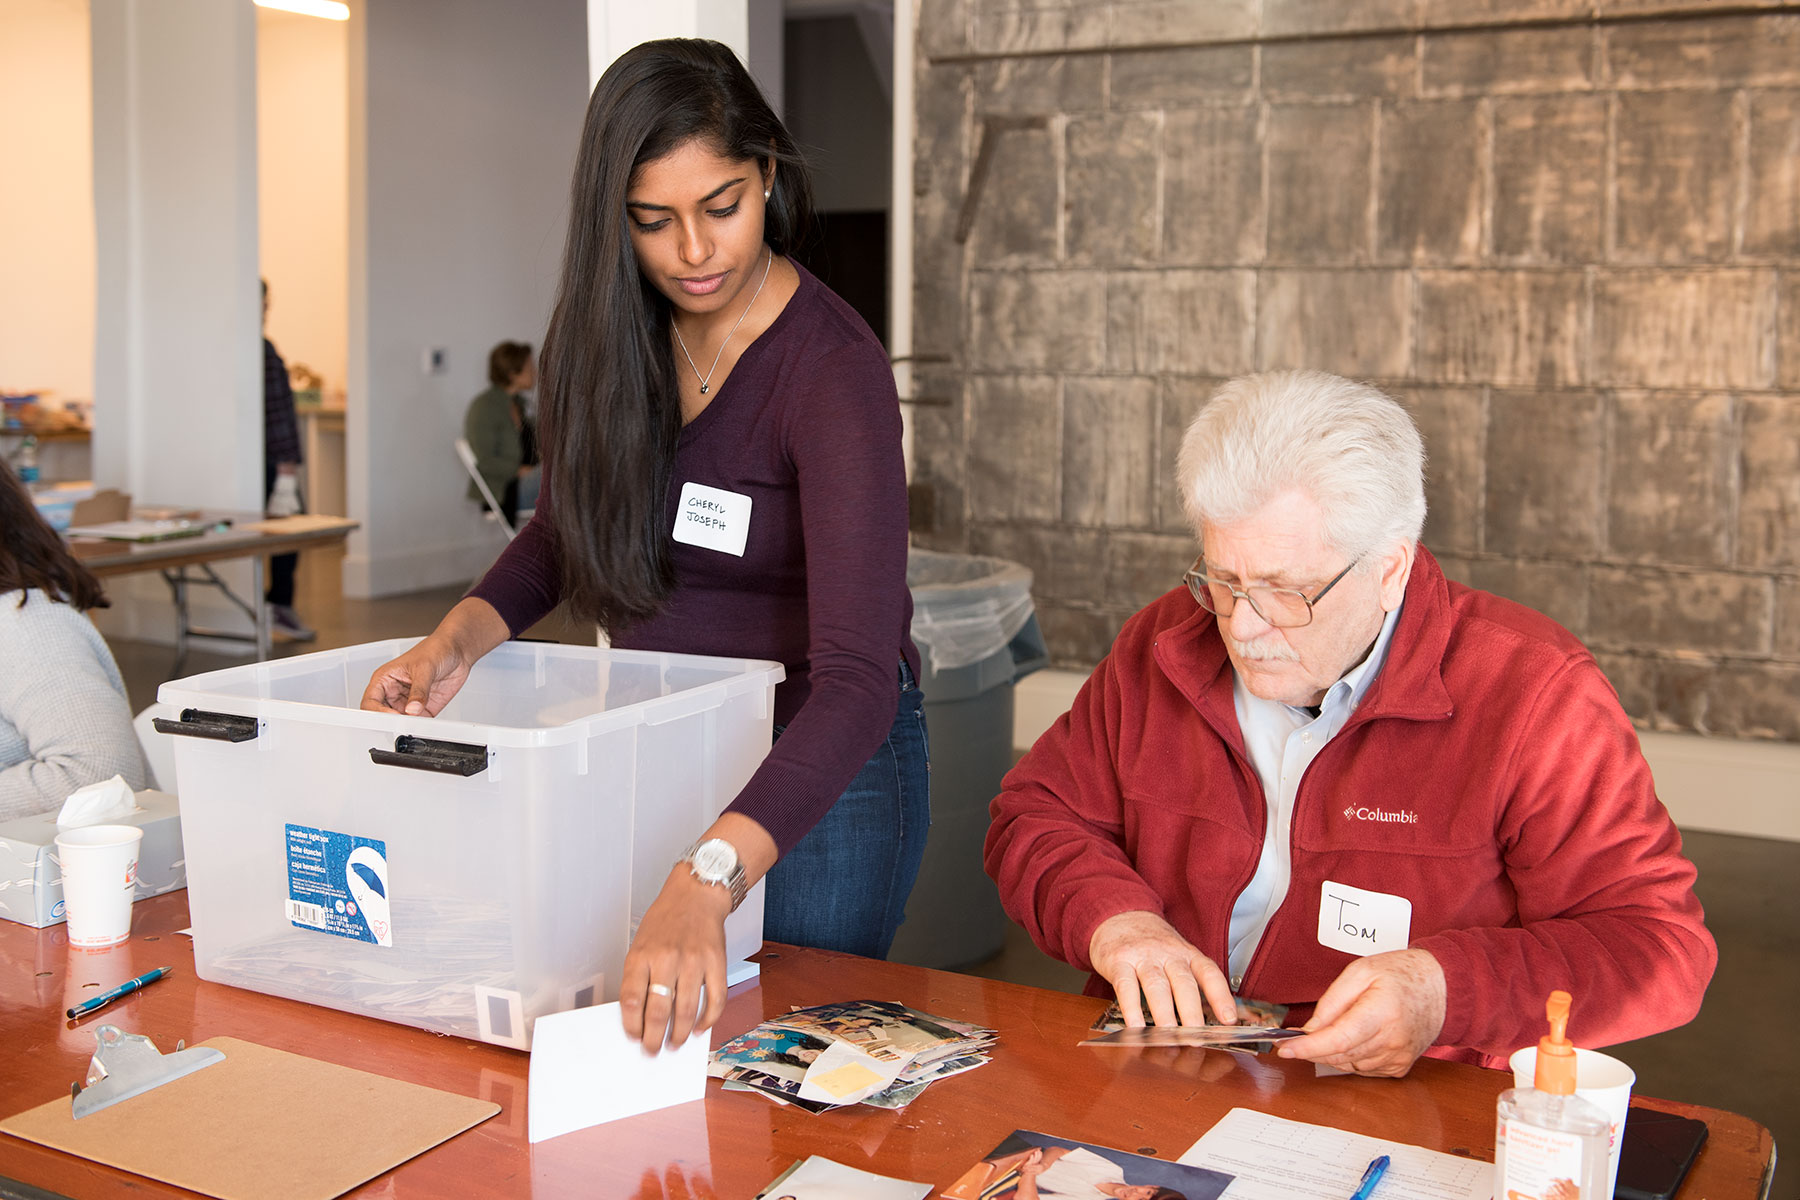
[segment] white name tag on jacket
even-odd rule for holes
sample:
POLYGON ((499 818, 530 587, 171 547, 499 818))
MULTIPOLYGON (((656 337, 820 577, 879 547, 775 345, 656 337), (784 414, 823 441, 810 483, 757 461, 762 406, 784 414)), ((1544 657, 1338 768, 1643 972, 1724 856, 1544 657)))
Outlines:
POLYGON ((1409 945, 1412 904, 1408 898, 1363 889, 1326 880, 1321 886, 1318 940, 1321 945, 1359 956, 1404 949, 1409 945))
POLYGON ((753 500, 748 496, 688 481, 683 485, 672 535, 675 541, 710 549, 742 557, 745 549, 753 500))

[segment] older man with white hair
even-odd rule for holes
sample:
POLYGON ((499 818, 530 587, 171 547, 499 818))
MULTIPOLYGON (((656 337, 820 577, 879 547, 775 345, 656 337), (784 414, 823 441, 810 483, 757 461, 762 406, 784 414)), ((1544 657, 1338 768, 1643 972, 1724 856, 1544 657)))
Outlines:
POLYGON ((1228 381, 1190 425, 1178 458, 1178 484, 1202 551, 1180 585, 1131 618, 1072 706, 1008 776, 993 806, 985 859, 1009 912, 1047 953, 1092 972, 1090 993, 1116 993, 1128 1024, 1202 1022, 1202 995, 1222 1020, 1235 1018, 1234 993, 1293 1006, 1308 1034, 1280 1044, 1279 1053, 1371 1075, 1404 1075, 1422 1053, 1494 1064, 1541 1034, 1544 998, 1556 988, 1575 995, 1574 1038, 1599 1047, 1673 1027, 1693 1017, 1717 961, 1675 828, 1657 797, 1633 729, 1589 651, 1552 620, 1507 600, 1449 581, 1419 539, 1425 517, 1423 444, 1407 412, 1375 388, 1316 372, 1277 372, 1228 381))

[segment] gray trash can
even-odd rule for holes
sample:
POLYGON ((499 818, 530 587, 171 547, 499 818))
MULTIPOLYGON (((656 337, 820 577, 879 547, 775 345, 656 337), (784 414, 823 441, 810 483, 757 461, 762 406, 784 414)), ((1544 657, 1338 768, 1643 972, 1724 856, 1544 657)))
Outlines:
POLYGON ((1013 760, 1013 682, 1049 663, 1030 595, 1032 576, 1027 568, 1007 560, 913 549, 909 555, 908 578, 914 605, 912 636, 919 649, 930 744, 932 826, 920 872, 890 954, 891 960, 936 968, 961 967, 991 958, 1003 948, 1008 923, 994 885, 982 868, 982 845, 989 825, 988 806, 1013 760))

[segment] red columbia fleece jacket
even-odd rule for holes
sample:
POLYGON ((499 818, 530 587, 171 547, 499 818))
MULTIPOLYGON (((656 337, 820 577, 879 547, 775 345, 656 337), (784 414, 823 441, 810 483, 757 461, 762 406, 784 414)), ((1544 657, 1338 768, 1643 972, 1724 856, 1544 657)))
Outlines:
MULTIPOLYGON (((1718 957, 1692 888, 1695 875, 1613 690, 1582 643, 1548 618, 1505 599, 1447 581, 1434 558, 1419 547, 1386 664, 1355 714, 1310 766, 1299 787, 1291 831, 1292 881, 1242 979, 1242 994, 1290 1005, 1311 1005, 1354 956, 1318 943, 1321 888, 1326 881, 1406 897, 1412 904, 1410 944, 1434 954, 1448 981, 1446 1015, 1434 1056, 1480 1061, 1537 1042, 1546 995, 1561 987, 1576 997, 1571 1036, 1581 1046, 1600 1047, 1675 1027, 1694 1017, 1718 957)), ((1009 774, 992 806, 984 859, 1008 911, 1049 955, 1091 971, 1087 948, 1098 924, 1126 910, 1156 912, 1216 963, 1225 964, 1232 904, 1254 874, 1264 836, 1267 805, 1235 718, 1232 669, 1212 616, 1179 587, 1134 616, 1063 716, 1009 774)), ((1088 993, 1110 995, 1110 986, 1094 975, 1088 993)))

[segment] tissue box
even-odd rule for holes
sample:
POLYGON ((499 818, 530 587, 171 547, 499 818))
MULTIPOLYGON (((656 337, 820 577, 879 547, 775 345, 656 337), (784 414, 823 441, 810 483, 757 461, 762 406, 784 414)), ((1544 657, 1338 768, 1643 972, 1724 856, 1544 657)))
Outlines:
MULTIPOLYGON (((39 928, 65 922, 60 868, 54 860, 55 812, 0 823, 0 918, 39 928)), ((144 830, 138 869, 137 900, 186 887, 186 873, 177 796, 147 789, 134 795, 140 810, 105 823, 139 826, 144 830)))

